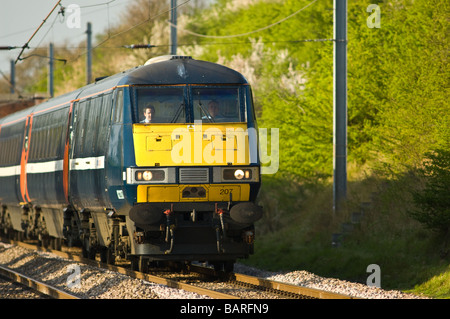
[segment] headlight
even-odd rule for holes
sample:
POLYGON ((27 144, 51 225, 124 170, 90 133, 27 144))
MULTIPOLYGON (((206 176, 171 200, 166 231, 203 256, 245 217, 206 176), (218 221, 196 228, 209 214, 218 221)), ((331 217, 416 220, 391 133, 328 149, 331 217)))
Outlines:
POLYGON ((164 181, 165 179, 165 172, 162 170, 152 170, 154 171, 148 170, 136 170, 135 173, 135 180, 136 182, 143 181, 147 182, 152 181, 164 181))
POLYGON ((240 169, 236 170, 235 169, 234 175, 236 179, 241 180, 243 177, 244 179, 244 171, 240 169))
POLYGON ((141 184, 164 183, 175 183, 176 171, 175 167, 167 168, 149 168, 151 167, 142 168, 128 167, 124 176, 124 181, 126 178, 127 184, 141 184))
POLYGON ((227 169, 223 169, 223 172, 222 177, 223 181, 237 181, 235 180, 244 181, 248 181, 252 180, 253 174, 252 175, 252 170, 251 168, 247 169, 242 168, 236 169, 232 168, 225 168, 227 169))
POLYGON ((142 178, 147 181, 150 181, 152 179, 152 175, 151 171, 144 171, 142 174, 142 178))

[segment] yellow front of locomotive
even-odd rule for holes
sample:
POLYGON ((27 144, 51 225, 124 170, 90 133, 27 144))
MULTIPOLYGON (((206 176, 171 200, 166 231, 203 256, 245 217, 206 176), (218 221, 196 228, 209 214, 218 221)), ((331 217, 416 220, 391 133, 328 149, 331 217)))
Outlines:
POLYGON ((135 88, 136 121, 133 125, 133 142, 136 166, 126 168, 127 184, 136 186, 136 201, 128 216, 134 223, 134 246, 132 254, 158 260, 207 260, 213 262, 227 262, 246 257, 253 252, 254 222, 262 217, 262 209, 254 203, 260 186, 260 170, 258 156, 257 137, 249 85, 196 85, 144 86, 135 88))
POLYGON ((153 184, 138 185, 137 193, 137 203, 156 202, 224 202, 233 201, 238 202, 250 200, 250 182, 259 182, 259 167, 250 165, 249 138, 246 124, 236 123, 232 124, 206 123, 199 122, 194 124, 173 124, 135 125, 133 130, 136 155, 136 163, 139 168, 129 169, 129 175, 140 181, 156 182, 153 184), (172 184, 162 184, 158 182, 164 181, 172 184))

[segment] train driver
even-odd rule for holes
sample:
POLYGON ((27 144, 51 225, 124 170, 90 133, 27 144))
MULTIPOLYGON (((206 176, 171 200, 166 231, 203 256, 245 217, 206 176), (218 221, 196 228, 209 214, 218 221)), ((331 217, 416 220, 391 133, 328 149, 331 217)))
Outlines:
POLYGON ((217 100, 211 100, 208 104, 208 111, 209 115, 202 117, 202 119, 211 119, 217 122, 223 121, 224 119, 224 117, 220 114, 220 110, 219 103, 217 100))
POLYGON ((148 105, 144 108, 143 113, 145 118, 143 118, 145 119, 139 122, 141 123, 151 123, 152 121, 153 118, 154 120, 155 109, 152 105, 148 105))

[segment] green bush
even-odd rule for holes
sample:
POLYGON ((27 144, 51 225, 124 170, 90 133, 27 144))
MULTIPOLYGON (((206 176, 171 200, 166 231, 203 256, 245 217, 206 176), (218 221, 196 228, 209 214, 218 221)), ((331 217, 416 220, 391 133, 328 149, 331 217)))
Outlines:
POLYGON ((410 212, 413 218, 424 224, 428 228, 441 232, 446 235, 450 233, 450 150, 438 150, 435 152, 429 153, 423 169, 420 170, 420 177, 425 180, 425 187, 420 191, 416 191, 412 192, 414 201, 418 209, 410 212))

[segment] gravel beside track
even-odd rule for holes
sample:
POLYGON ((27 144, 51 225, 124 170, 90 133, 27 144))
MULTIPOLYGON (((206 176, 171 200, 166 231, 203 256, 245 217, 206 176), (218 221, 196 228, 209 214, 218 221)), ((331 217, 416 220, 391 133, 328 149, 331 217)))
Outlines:
POLYGON ((72 293, 82 298, 97 299, 190 299, 208 298, 197 294, 161 285, 138 279, 133 279, 125 275, 79 263, 59 257, 49 253, 30 250, 22 247, 15 246, 8 244, 0 243, 0 264, 16 271, 57 287, 62 290, 72 293), (80 284, 76 286, 76 278, 74 269, 74 265, 79 266, 80 274, 80 284))
POLYGON ((316 275, 307 271, 279 272, 274 272, 264 271, 243 265, 237 264, 234 270, 235 272, 291 284, 311 288, 342 294, 357 298, 368 299, 429 299, 426 297, 404 293, 400 291, 392 290, 386 290, 376 287, 371 287, 366 285, 333 278, 327 278, 316 275))
POLYGON ((0 276, 0 299, 48 299, 52 297, 41 294, 30 289, 22 285, 12 282, 6 277, 0 276))
MULTIPOLYGON (((65 259, 49 253, 36 251, 0 242, 0 264, 41 281, 54 285, 60 289, 84 298, 101 299, 114 299, 118 298, 135 299, 209 299, 209 297, 173 288, 139 279, 133 279, 125 275, 102 269, 65 259), (74 283, 74 265, 78 265, 80 272, 80 284, 72 287, 74 283)), ((279 273, 264 271, 239 264, 235 264, 235 272, 287 283, 343 294, 358 298, 381 299, 418 299, 423 297, 398 291, 388 291, 375 287, 371 287, 361 284, 330 278, 321 277, 306 271, 298 271, 279 273)))

